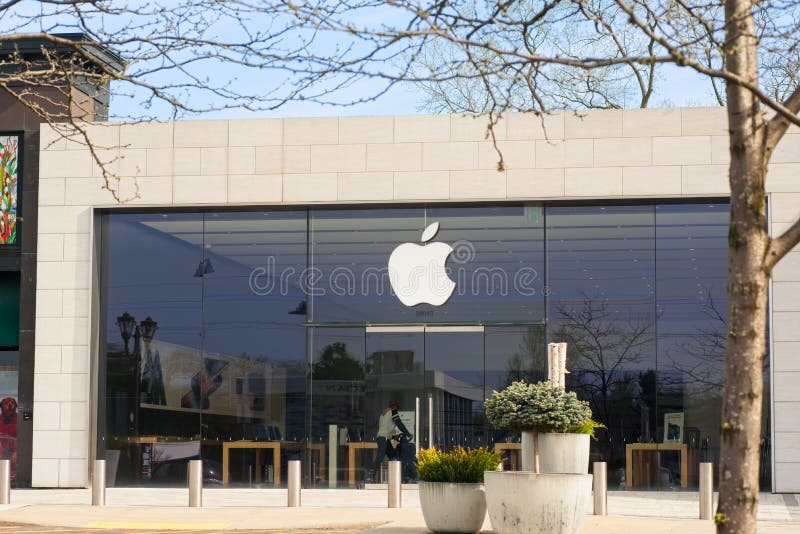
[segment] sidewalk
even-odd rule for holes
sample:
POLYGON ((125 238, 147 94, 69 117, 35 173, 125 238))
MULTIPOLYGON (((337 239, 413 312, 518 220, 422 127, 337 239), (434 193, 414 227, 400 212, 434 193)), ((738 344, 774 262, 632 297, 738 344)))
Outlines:
MULTIPOLYGON (((198 531, 247 530, 294 532, 315 529, 340 532, 365 532, 377 534, 409 534, 426 532, 416 490, 403 490, 403 509, 386 509, 386 492, 379 490, 303 490, 301 508, 285 508, 286 491, 273 489, 213 489, 204 491, 204 508, 187 509, 187 491, 178 489, 112 489, 108 490, 106 507, 91 507, 89 490, 16 490, 12 492, 12 504, 1 507, 3 522, 31 524, 59 527, 113 529, 121 531, 164 530, 198 531)), ((650 534, 685 533, 714 533, 713 522, 697 520, 697 493, 611 492, 609 496, 609 517, 588 516, 583 530, 584 534, 609 534, 646 532, 650 534)), ((758 518, 769 520, 760 522, 759 531, 767 534, 800 533, 800 510, 794 510, 795 495, 788 504, 782 495, 763 494, 758 518)), ((483 531, 491 532, 491 528, 487 517, 483 531)))

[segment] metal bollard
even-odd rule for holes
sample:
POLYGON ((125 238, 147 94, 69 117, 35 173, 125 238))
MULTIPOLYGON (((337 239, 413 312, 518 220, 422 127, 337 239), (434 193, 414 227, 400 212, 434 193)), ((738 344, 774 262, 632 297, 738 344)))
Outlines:
POLYGON ((106 506, 106 460, 95 460, 92 476, 92 506, 106 506))
POLYGON ((190 459, 188 469, 189 501, 189 507, 202 507, 202 495, 203 489, 202 485, 203 479, 203 473, 202 460, 191 460, 190 459))
POLYGON ((0 504, 10 504, 10 496, 11 484, 10 480, 11 470, 10 460, 4 459, 0 461, 0 504))
POLYGON ((394 460, 388 462, 388 508, 400 508, 401 506, 402 487, 401 482, 401 462, 394 460))
POLYGON ((287 476, 288 480, 288 498, 287 507, 297 507, 301 506, 301 460, 290 460, 288 463, 288 472, 287 476))
POLYGON ((713 496, 714 492, 713 483, 713 464, 709 462, 701 462, 699 465, 699 518, 702 520, 711 520, 713 517, 713 496))
POLYGON ((594 515, 607 516, 607 462, 593 462, 593 491, 594 515))

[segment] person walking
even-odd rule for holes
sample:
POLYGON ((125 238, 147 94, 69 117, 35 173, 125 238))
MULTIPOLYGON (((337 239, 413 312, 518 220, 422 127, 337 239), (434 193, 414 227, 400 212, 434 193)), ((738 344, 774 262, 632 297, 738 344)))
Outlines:
POLYGON ((390 460, 404 460, 402 453, 402 447, 408 447, 412 436, 402 421, 398 413, 399 405, 397 401, 391 400, 386 407, 382 410, 379 418, 376 439, 377 451, 372 463, 365 476, 365 483, 373 483, 384 458, 388 456, 390 460))

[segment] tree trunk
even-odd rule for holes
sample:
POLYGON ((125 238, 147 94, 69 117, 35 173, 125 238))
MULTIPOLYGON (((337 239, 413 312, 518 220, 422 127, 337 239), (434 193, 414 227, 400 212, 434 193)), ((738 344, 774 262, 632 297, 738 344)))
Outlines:
MULTIPOLYGON (((726 86, 730 135, 730 164, 731 210, 729 235, 728 282, 728 327, 724 378, 725 382, 721 431, 721 447, 719 473, 719 503, 715 519, 718 534, 756 534, 756 522, 763 386, 763 364, 766 346, 766 311, 769 274, 763 263, 769 242, 767 233, 765 184, 767 156, 766 145, 766 125, 755 97, 744 87, 728 81, 726 86)), ((725 5, 726 23, 725 61, 729 71, 754 84, 758 83, 757 57, 755 29, 750 0, 726 0, 725 5)))

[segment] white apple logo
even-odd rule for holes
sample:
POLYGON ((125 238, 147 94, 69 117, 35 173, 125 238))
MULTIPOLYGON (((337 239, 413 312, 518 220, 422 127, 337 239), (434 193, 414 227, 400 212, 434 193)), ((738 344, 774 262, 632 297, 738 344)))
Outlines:
MULTIPOLYGON (((423 303, 440 306, 448 300, 454 291, 455 284, 446 273, 445 266, 446 259, 454 249, 449 245, 440 241, 423 245, 412 243, 404 243, 396 247, 390 256, 388 266, 391 286, 400 301, 407 306, 413 306, 423 303)), ((427 227, 422 233, 421 242, 426 243, 434 237, 439 229, 439 222, 435 222, 427 227)))

